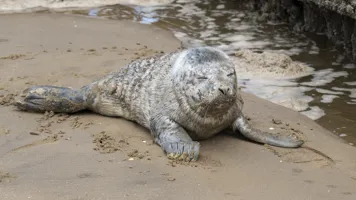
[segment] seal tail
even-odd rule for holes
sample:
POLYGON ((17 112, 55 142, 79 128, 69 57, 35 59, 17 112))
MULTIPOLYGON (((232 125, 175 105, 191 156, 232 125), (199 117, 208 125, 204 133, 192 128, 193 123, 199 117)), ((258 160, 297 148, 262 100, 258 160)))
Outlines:
POLYGON ((85 88, 78 90, 74 90, 70 88, 53 86, 35 86, 24 90, 21 96, 23 99, 17 101, 13 104, 21 110, 35 112, 39 112, 52 111, 56 113, 73 113, 87 108, 86 100, 85 95, 85 88))
POLYGON ((293 135, 289 136, 283 135, 273 134, 268 132, 264 132, 255 128, 251 127, 246 119, 242 114, 235 122, 233 128, 234 126, 234 130, 238 129, 240 133, 246 137, 251 140, 259 143, 268 144, 274 146, 289 148, 296 148, 301 146, 304 142, 304 141, 299 139, 297 136, 293 135))

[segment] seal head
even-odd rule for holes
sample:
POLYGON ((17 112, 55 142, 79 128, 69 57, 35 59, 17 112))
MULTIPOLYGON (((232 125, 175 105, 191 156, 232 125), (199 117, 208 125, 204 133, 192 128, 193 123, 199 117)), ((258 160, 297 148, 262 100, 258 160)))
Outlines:
POLYGON ((208 47, 196 48, 181 53, 174 64, 171 75, 172 77, 173 87, 179 104, 186 109, 189 109, 202 117, 217 117, 226 114, 227 112, 237 100, 238 88, 236 74, 234 65, 227 56, 227 55, 219 50, 208 47))

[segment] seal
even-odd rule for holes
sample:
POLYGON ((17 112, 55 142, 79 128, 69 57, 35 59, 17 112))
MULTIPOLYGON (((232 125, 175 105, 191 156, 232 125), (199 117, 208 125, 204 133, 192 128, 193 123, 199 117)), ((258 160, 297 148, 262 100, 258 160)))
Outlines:
POLYGON ((133 121, 150 130, 156 144, 158 144, 170 159, 190 161, 196 161, 199 155, 200 145, 199 140, 207 139, 224 130, 231 129, 236 133, 240 133, 249 139, 256 142, 276 146, 290 148, 300 147, 304 142, 296 136, 287 136, 274 134, 256 129, 249 124, 242 111, 244 102, 239 88, 234 64, 227 54, 218 49, 211 47, 196 47, 136 60, 114 72, 77 90, 63 87, 41 85, 31 87, 23 91, 22 99, 15 102, 15 106, 21 110, 33 112, 39 112, 52 111, 56 113, 72 113, 87 109, 102 115, 122 118, 133 121))

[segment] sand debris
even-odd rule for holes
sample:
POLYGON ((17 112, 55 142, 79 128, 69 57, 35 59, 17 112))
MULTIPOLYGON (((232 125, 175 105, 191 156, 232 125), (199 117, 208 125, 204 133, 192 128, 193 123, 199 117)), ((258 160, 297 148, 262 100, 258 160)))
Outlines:
POLYGON ((8 94, 6 95, 0 95, 0 105, 8 106, 12 105, 14 101, 14 97, 17 95, 13 94, 8 94))
POLYGON ((168 173, 164 173, 160 175, 162 175, 165 176, 167 181, 174 181, 177 179, 175 178, 168 173))
POLYGON ((283 77, 294 78, 299 77, 306 76, 312 73, 313 69, 307 65, 301 62, 293 61, 288 55, 277 53, 267 52, 260 53, 256 53, 250 50, 238 50, 232 58, 232 59, 237 65, 236 72, 244 78, 257 77, 281 78, 283 77))
POLYGON ((92 125, 93 125, 93 122, 89 122, 83 125, 85 126, 82 128, 87 129, 92 125))
POLYGON ((170 181, 174 181, 177 180, 173 177, 168 177, 167 180, 170 181))
MULTIPOLYGON (((128 153, 127 155, 131 158, 136 158, 143 159, 146 155, 142 153, 141 153, 136 149, 134 149, 134 150, 128 153)), ((144 152, 147 154, 148 154, 148 151, 144 152)))
POLYGON ((272 119, 272 121, 273 123, 278 125, 283 123, 282 122, 281 120, 272 119))
POLYGON ((98 134, 94 135, 95 139, 94 137, 93 143, 97 144, 95 145, 97 146, 93 149, 97 151, 98 151, 103 154, 113 153, 117 151, 118 151, 121 146, 122 143, 117 141, 112 137, 109 135, 104 131, 103 131, 98 134))
POLYGON ((47 120, 47 119, 51 118, 56 114, 52 111, 46 111, 43 116, 43 119, 47 120))
POLYGON ((13 176, 9 173, 0 171, 0 183, 4 183, 6 180, 6 182, 10 182, 10 181, 15 178, 17 177, 13 176))
POLYGON ((4 57, 0 57, 0 59, 5 60, 16 60, 27 56, 23 54, 11 54, 9 55, 4 57))
POLYGON ((80 121, 79 118, 80 117, 74 117, 74 118, 71 123, 71 126, 73 129, 78 128, 84 123, 80 121))
POLYGON ((0 135, 4 135, 3 134, 5 135, 10 134, 10 130, 6 128, 1 127, 0 130, 0 135))
POLYGON ((57 123, 61 123, 67 120, 70 116, 70 115, 62 113, 57 115, 58 116, 57 121, 57 123))

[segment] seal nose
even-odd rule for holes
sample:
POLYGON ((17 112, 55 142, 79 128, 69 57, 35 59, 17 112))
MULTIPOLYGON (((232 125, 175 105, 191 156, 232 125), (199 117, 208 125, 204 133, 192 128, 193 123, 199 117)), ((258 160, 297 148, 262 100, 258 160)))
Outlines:
POLYGON ((223 88, 221 87, 217 89, 224 95, 227 95, 230 89, 231 88, 223 88))

